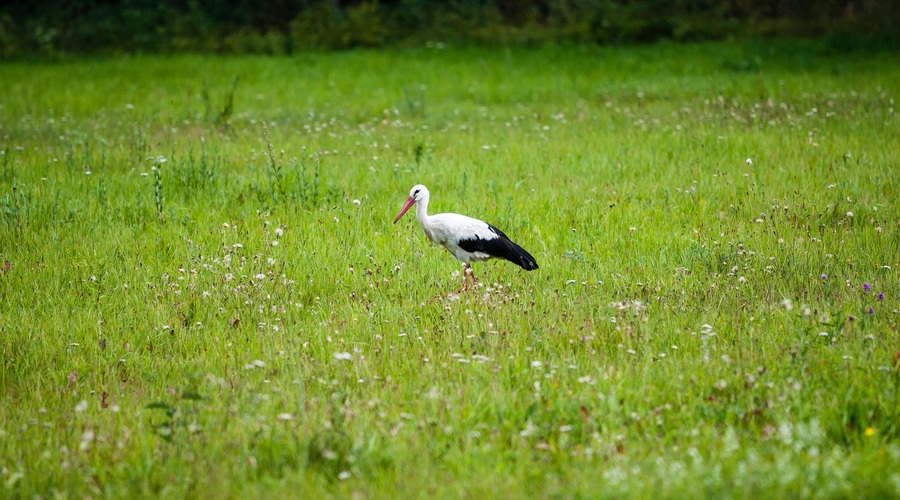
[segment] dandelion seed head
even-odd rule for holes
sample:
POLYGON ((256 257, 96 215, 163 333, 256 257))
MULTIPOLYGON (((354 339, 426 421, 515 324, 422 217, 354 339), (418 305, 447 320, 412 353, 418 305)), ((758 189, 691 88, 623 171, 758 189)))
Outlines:
POLYGON ((527 437, 532 435, 538 430, 536 426, 530 421, 529 420, 526 424, 525 429, 521 430, 519 434, 523 437, 527 437))
POLYGON ((82 434, 81 439, 79 446, 79 450, 84 451, 88 449, 93 441, 94 441, 96 436, 94 431, 92 429, 88 429, 82 434))

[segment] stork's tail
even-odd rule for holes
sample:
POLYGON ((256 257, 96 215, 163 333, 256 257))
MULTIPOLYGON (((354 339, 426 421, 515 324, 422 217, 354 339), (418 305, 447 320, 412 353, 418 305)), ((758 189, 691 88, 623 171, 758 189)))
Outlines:
POLYGON ((533 271, 538 268, 537 262, 528 251, 512 242, 505 234, 498 239, 500 248, 496 248, 492 253, 496 257, 507 260, 527 271, 533 271))
POLYGON ((528 271, 535 270, 539 267, 534 257, 520 246, 513 242, 507 239, 509 250, 501 257, 510 261, 528 271))
POLYGON ((512 241, 501 231, 492 225, 487 225, 496 236, 495 238, 483 239, 476 236, 474 239, 460 240, 458 243, 461 248, 469 252, 483 252, 495 258, 501 258, 509 261, 519 266, 528 271, 538 269, 538 265, 534 257, 521 247, 512 241))

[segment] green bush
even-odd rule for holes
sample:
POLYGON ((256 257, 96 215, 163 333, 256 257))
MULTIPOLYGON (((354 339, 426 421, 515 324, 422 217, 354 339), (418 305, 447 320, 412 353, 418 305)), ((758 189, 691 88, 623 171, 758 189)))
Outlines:
POLYGON ((595 13, 591 26, 591 33, 594 40, 601 44, 611 44, 627 42, 647 43, 672 38, 675 32, 673 23, 669 16, 669 11, 663 9, 651 2, 643 4, 623 4, 612 2, 607 2, 595 13))
POLYGON ((291 38, 295 47, 309 49, 343 49, 361 47, 374 47, 382 45, 386 41, 388 30, 384 16, 377 2, 368 1, 342 10, 330 4, 323 2, 301 12, 290 24, 291 38))
POLYGON ((900 28, 900 0, 812 0, 808 2, 686 0, 519 0, 440 0, 281 0, 268 2, 209 0, 122 0, 118 2, 47 0, 39 7, 30 2, 8 2, 0 6, 0 57, 33 54, 124 52, 151 53, 173 51, 280 54, 298 50, 334 50, 429 42, 533 44, 563 40, 592 40, 600 44, 653 43, 661 40, 692 41, 764 36, 833 36, 836 51, 845 46, 857 50, 861 45, 895 50, 900 28))

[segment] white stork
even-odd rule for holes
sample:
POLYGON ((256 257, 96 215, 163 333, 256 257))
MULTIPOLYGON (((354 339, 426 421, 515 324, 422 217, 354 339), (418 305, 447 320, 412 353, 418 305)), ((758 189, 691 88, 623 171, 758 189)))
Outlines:
POLYGON ((416 185, 411 189, 409 197, 394 220, 395 224, 417 201, 416 217, 430 242, 442 244, 464 266, 464 286, 460 291, 469 290, 469 275, 473 286, 477 283, 469 262, 487 260, 493 258, 500 258, 510 261, 528 271, 538 269, 538 265, 532 255, 509 239, 501 230, 483 221, 455 213, 447 213, 428 216, 429 190, 423 185, 416 185))

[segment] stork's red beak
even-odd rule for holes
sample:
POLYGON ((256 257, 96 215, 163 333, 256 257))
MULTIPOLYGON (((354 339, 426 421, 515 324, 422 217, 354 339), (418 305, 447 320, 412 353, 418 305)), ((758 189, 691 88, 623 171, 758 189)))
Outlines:
POLYGON ((403 215, 414 205, 416 201, 414 197, 409 197, 404 204, 400 211, 396 217, 393 222, 395 223, 400 220, 403 215))

